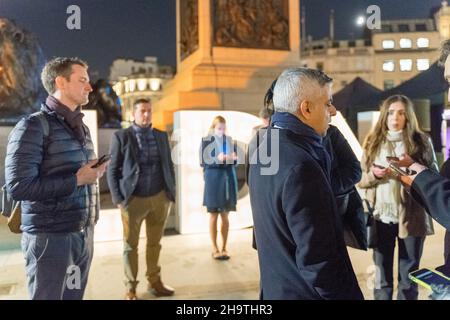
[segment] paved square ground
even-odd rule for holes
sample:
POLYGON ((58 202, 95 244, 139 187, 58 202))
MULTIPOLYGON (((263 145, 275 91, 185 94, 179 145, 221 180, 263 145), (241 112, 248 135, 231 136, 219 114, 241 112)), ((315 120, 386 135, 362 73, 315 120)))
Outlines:
MULTIPOLYGON (((176 295, 168 299, 212 299, 216 300, 241 299, 258 299, 259 289, 259 271, 257 253, 251 247, 252 229, 230 231, 229 242, 229 251, 232 256, 229 261, 217 261, 211 258, 211 252, 208 234, 184 235, 166 235, 161 242, 163 247, 161 255, 162 274, 164 282, 176 289, 176 295)), ((95 246, 95 253, 85 299, 113 300, 122 299, 124 295, 122 259, 122 241, 96 241, 95 246)), ((4 224, 0 224, 0 299, 27 299, 23 256, 20 250, 20 236, 11 235, 4 224)), ((371 251, 366 252, 349 249, 350 256, 361 287, 366 299, 373 299, 371 288, 374 273, 371 251)), ((443 246, 444 230, 435 223, 436 235, 427 238, 422 263, 423 267, 435 267, 443 264, 443 246)), ((138 295, 140 299, 157 299, 146 291, 145 268, 145 239, 141 238, 139 252, 140 265, 138 295)), ((429 293, 421 288, 420 299, 427 299, 429 293)))

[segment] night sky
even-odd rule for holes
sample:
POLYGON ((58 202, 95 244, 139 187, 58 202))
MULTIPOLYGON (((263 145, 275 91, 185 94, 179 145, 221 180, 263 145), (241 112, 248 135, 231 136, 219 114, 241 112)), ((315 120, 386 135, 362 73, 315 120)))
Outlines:
MULTIPOLYGON (((175 44, 176 38, 175 0, 0 0, 0 16, 15 20, 21 26, 37 35, 47 57, 58 56, 78 56, 86 60, 91 66, 90 71, 106 78, 109 74, 109 68, 114 58, 123 57, 141 59, 146 55, 157 56, 160 63, 175 66, 176 62, 175 44), (65 21, 69 16, 66 12, 67 6, 77 4, 81 9, 81 30, 67 30, 65 21)), ((363 32, 355 24, 355 20, 358 15, 365 15, 366 8, 372 4, 380 5, 382 19, 415 18, 429 18, 430 9, 440 5, 441 0, 301 0, 301 6, 306 8, 306 33, 316 39, 328 35, 328 19, 330 10, 335 9, 336 39, 359 38, 363 32)))

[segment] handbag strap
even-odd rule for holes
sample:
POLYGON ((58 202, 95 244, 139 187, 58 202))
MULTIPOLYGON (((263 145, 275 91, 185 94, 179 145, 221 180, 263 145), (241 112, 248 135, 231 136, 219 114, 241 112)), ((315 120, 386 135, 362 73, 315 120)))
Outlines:
POLYGON ((373 212, 374 210, 367 199, 363 199, 363 200, 367 207, 368 211, 370 215, 373 215, 373 212))

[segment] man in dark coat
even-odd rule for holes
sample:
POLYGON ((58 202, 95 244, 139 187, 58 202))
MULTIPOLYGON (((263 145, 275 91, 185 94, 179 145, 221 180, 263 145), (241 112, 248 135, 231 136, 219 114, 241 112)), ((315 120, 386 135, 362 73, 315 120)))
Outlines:
POLYGON ((249 187, 257 243, 261 277, 261 299, 364 299, 352 267, 344 241, 342 222, 339 216, 331 184, 331 162, 330 157, 321 140, 326 134, 334 107, 331 102, 331 79, 320 71, 304 68, 286 69, 278 79, 274 93, 274 104, 275 112, 272 118, 272 124, 263 137, 257 151, 250 152, 249 187), (268 154, 265 149, 270 150, 270 162, 266 161, 268 154))
POLYGON ((137 300, 136 294, 138 266, 138 250, 139 236, 142 223, 146 222, 147 244, 146 253, 148 289, 156 296, 169 296, 174 294, 174 290, 162 282, 160 274, 161 268, 158 263, 161 247, 160 243, 168 213, 168 206, 170 201, 175 201, 175 177, 169 142, 167 133, 152 127, 152 108, 151 101, 147 99, 139 99, 134 104, 134 122, 131 127, 118 131, 113 135, 111 145, 111 163, 107 173, 107 178, 114 204, 118 206, 121 212, 124 234, 124 265, 127 291, 125 298, 129 300, 137 300))
POLYGON ((108 162, 97 168, 92 168, 97 158, 88 128, 83 122, 81 107, 87 103, 91 88, 87 71, 88 65, 78 58, 55 58, 48 62, 42 72, 42 82, 49 95, 40 112, 22 119, 11 132, 8 143, 5 164, 5 177, 7 189, 14 200, 21 201, 21 211, 22 248, 25 255, 25 265, 28 278, 28 288, 31 299, 65 300, 82 299, 86 286, 93 253, 94 227, 99 215, 99 195, 97 181, 104 173, 108 162))
MULTIPOLYGON (((424 206, 433 219, 443 226, 447 231, 445 247, 445 264, 437 269, 450 277, 450 269, 449 238, 448 231, 450 231, 450 180, 423 166, 417 163, 415 163, 408 168, 416 173, 411 176, 401 176, 400 178, 403 184, 410 189, 412 196, 420 203, 424 206)), ((444 77, 450 84, 450 40, 445 40, 442 45, 439 64, 444 67, 444 77)), ((442 288, 433 287, 434 292, 432 296, 435 299, 450 300, 450 286, 442 288)), ((447 165, 442 170, 442 174, 447 175, 447 165)), ((450 90, 448 100, 450 103, 450 90)))

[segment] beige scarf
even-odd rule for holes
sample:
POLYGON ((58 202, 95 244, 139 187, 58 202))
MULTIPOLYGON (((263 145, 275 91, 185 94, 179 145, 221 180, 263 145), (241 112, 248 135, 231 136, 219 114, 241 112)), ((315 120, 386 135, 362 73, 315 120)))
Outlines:
MULTIPOLYGON (((393 223, 395 224, 399 222, 399 213, 403 206, 401 199, 401 186, 400 182, 394 179, 390 179, 377 185, 376 194, 376 201, 374 211, 374 218, 384 223, 393 223)), ((400 157, 405 153, 406 153, 405 146, 403 139, 402 131, 395 132, 391 131, 388 131, 385 142, 380 149, 374 163, 388 168, 389 164, 386 158, 387 156, 400 157)))

